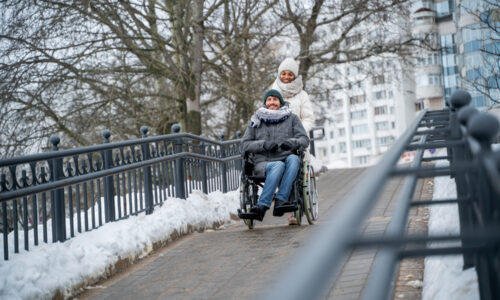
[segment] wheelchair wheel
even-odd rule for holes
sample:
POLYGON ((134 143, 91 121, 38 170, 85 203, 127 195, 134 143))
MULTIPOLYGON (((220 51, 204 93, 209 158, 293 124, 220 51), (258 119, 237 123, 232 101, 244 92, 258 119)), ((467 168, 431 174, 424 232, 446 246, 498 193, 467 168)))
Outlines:
MULTIPOLYGON (((246 182, 246 184, 242 180, 240 188, 240 207, 241 211, 246 212, 250 212, 250 208, 252 207, 252 203, 253 197, 252 193, 254 189, 246 182)), ((252 219, 243 219, 243 222, 247 225, 249 229, 253 229, 254 227, 254 220, 252 219)))
POLYGON ((317 219, 318 215, 318 201, 319 199, 317 190, 316 185, 314 169, 310 166, 308 166, 307 171, 305 175, 305 184, 306 182, 304 199, 305 205, 306 215, 309 223, 313 225, 313 221, 317 219))

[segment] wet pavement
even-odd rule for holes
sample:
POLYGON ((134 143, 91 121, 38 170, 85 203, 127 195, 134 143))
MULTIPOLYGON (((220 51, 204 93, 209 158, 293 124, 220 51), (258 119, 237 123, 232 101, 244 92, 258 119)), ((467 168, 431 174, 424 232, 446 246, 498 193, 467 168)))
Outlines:
MULTIPOLYGON (((350 193, 366 169, 340 169, 330 171, 320 176, 317 183, 320 201, 320 215, 316 225, 308 225, 305 217, 302 226, 289 226, 285 217, 273 217, 271 211, 267 212, 264 222, 256 222, 254 230, 249 230, 241 220, 225 225, 223 229, 191 234, 173 242, 93 288, 78 296, 78 299, 258 299, 276 279, 283 265, 293 264, 294 255, 312 231, 329 221, 322 218, 350 193)), ((374 250, 361 249, 352 251, 345 262, 336 281, 332 284, 329 299, 358 299, 366 282, 375 254, 374 250)), ((389 222, 397 193, 402 184, 402 179, 392 179, 385 187, 381 197, 363 228, 364 234, 380 234, 384 232, 389 222)))

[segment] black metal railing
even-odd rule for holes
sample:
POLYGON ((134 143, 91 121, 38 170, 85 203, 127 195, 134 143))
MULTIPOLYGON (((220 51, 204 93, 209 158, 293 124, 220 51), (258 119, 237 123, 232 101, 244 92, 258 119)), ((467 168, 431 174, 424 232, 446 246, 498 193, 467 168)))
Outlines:
POLYGON ((75 236, 76 232, 90 231, 101 226, 105 223, 127 218, 140 213, 151 214, 156 206, 160 205, 170 197, 185 198, 195 189, 208 193, 217 190, 225 192, 237 189, 239 185, 241 158, 239 151, 240 138, 223 142, 223 137, 218 141, 187 133, 181 133, 178 124, 172 127, 173 134, 147 137, 148 127, 141 127, 143 138, 134 140, 109 143, 111 133, 107 130, 103 131, 104 144, 66 150, 59 150, 60 139, 54 135, 50 140, 52 144, 52 152, 0 160, 0 212, 4 259, 7 260, 10 252, 18 253, 20 245, 26 250, 41 243, 64 241, 75 236))
POLYGON ((499 133, 499 121, 493 115, 478 112, 475 108, 468 106, 471 98, 467 92, 457 90, 452 96, 448 108, 437 111, 422 110, 411 125, 382 158, 378 164, 367 171, 353 192, 336 210, 323 218, 327 221, 308 241, 294 261, 284 271, 280 280, 267 295, 267 299, 326 299, 345 254, 354 247, 378 247, 376 258, 363 294, 362 299, 388 299, 392 296, 394 279, 399 261, 405 258, 420 256, 462 254, 464 259, 464 268, 476 267, 480 296, 484 300, 500 299, 500 151, 492 151, 491 143, 499 133), (408 235, 406 231, 410 208, 419 205, 435 205, 457 203, 459 210, 460 234, 455 236, 428 236, 408 235), (362 225, 377 201, 385 183, 393 176, 405 176, 403 185, 398 197, 394 212, 385 234, 379 237, 364 237, 359 234, 362 225), (457 197, 453 199, 434 199, 412 200, 418 178, 450 176, 456 180, 457 197), (424 149, 446 148, 447 156, 423 158, 424 149), (396 165, 405 151, 415 151, 414 159, 410 166, 396 165), (432 241, 460 241, 462 245, 454 247, 427 245, 432 241), (426 162, 443 159, 449 160, 449 166, 443 167, 429 166, 426 162))

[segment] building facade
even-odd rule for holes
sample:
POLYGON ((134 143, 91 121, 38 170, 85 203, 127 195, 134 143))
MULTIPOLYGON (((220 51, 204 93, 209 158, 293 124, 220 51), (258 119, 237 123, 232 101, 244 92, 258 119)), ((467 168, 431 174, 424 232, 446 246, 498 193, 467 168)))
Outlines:
POLYGON ((329 117, 325 124, 325 139, 316 143, 316 156, 323 160, 325 164, 335 167, 361 167, 376 163, 380 156, 391 146, 394 141, 407 127, 415 115, 415 101, 414 86, 411 73, 405 71, 410 69, 400 61, 395 60, 375 60, 364 64, 340 66, 340 70, 347 83, 345 88, 339 90, 329 97, 333 98, 328 109, 329 117), (367 68, 371 72, 364 72, 367 68))
POLYGON ((467 0, 463 1, 446 0, 442 1, 419 0, 412 2, 411 11, 412 35, 423 39, 425 43, 415 53, 414 66, 409 66, 398 60, 374 60, 368 64, 375 71, 373 76, 360 77, 360 65, 351 65, 341 66, 342 80, 349 83, 340 91, 335 92, 327 110, 330 119, 323 124, 326 132, 325 139, 316 143, 316 156, 332 167, 361 167, 376 163, 380 157, 405 130, 414 118, 416 111, 424 108, 432 110, 444 108, 446 101, 456 89, 464 89, 470 92, 472 97, 472 104, 480 109, 486 109, 492 106, 500 97, 498 86, 500 79, 500 38, 497 30, 500 19, 499 5, 494 1, 467 0), (485 15, 497 26, 486 25, 481 21, 485 15))
POLYGON ((499 85, 500 59, 500 2, 491 0, 421 0, 412 2, 412 9, 413 35, 421 37, 425 37, 429 44, 430 49, 418 51, 415 66, 416 97, 419 106, 431 109, 439 109, 457 88, 469 91, 472 97, 472 105, 482 109, 486 109, 494 105, 496 101, 500 101, 499 85))

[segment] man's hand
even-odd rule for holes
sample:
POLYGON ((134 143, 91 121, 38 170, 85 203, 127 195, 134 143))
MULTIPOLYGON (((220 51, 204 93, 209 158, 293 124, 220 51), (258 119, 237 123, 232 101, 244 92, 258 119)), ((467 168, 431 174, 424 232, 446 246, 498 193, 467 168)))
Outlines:
POLYGON ((278 144, 276 142, 272 141, 266 141, 263 146, 266 151, 274 152, 278 150, 278 144))
POLYGON ((287 150, 293 151, 297 149, 297 147, 295 143, 289 140, 287 140, 280 144, 281 149, 286 151, 287 150))

